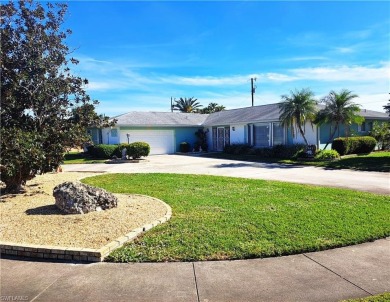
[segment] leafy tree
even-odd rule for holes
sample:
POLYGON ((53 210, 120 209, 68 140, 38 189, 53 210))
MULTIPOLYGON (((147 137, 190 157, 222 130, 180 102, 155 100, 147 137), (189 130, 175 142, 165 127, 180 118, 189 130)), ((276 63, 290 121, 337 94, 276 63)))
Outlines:
POLYGON ((360 109, 360 105, 353 102, 354 97, 355 98, 359 96, 355 94, 348 90, 344 89, 338 93, 332 90, 327 96, 320 101, 325 104, 325 108, 320 110, 316 116, 315 123, 320 125, 325 123, 329 123, 333 127, 333 131, 331 135, 330 140, 325 144, 324 151, 330 142, 332 142, 338 129, 339 129, 340 125, 348 126, 354 123, 360 124, 364 121, 363 117, 359 115, 360 109))
POLYGON ((283 102, 279 104, 280 112, 280 121, 282 126, 290 127, 293 137, 295 137, 298 131, 303 138, 307 146, 308 142, 305 136, 305 124, 308 122, 312 123, 315 117, 316 111, 316 106, 317 102, 314 98, 314 93, 309 89, 303 89, 299 91, 297 90, 290 92, 290 95, 282 95, 283 102))
POLYGON ((208 114, 225 110, 225 106, 221 105, 219 105, 216 103, 212 103, 214 102, 210 103, 208 103, 210 104, 206 107, 198 110, 196 111, 202 114, 208 114))
POLYGON ((89 81, 71 74, 70 67, 79 62, 70 56, 71 51, 65 42, 67 36, 71 34, 71 30, 62 30, 63 21, 68 7, 63 3, 57 4, 47 3, 44 7, 41 3, 28 0, 1 4, 1 20, 0 27, 2 35, 1 40, 1 148, 1 176, 8 192, 19 192, 26 181, 32 178, 37 174, 51 171, 60 165, 63 159, 64 153, 70 147, 81 144, 87 138, 85 127, 89 122, 97 101, 92 101, 83 88, 89 81))
POLYGON ((94 127, 105 128, 115 126, 117 120, 115 119, 110 120, 109 116, 101 115, 103 114, 98 115, 95 110, 95 104, 87 103, 72 109, 72 115, 71 119, 72 119, 74 123, 78 124, 85 129, 89 127, 94 127))
POLYGON ((386 106, 385 104, 383 107, 385 110, 389 115, 390 117, 390 99, 389 101, 386 106))
POLYGON ((374 137, 377 141, 378 143, 378 147, 382 150, 386 150, 390 148, 390 122, 382 122, 374 121, 372 129, 370 132, 370 136, 374 137))
POLYGON ((195 112, 203 106, 193 97, 190 98, 180 98, 179 100, 175 100, 175 104, 171 107, 175 110, 175 109, 185 113, 190 113, 195 112))

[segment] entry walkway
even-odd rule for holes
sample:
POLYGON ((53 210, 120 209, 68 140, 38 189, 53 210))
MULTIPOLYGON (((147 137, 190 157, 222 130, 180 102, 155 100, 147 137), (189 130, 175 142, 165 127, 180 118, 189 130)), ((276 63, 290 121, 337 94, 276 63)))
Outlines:
POLYGON ((273 258, 234 261, 171 263, 144 263, 122 264, 106 263, 84 264, 56 263, 9 259, 1 259, 1 301, 19 301, 142 301, 148 302, 161 301, 191 301, 196 302, 231 301, 338 301, 349 298, 363 297, 390 291, 390 238, 359 245, 319 252, 273 258))
POLYGON ((193 156, 171 155, 160 155, 158 156, 150 156, 146 160, 139 163, 104 164, 87 164, 65 165, 63 167, 64 171, 78 171, 120 173, 167 173, 200 174, 227 176, 282 181, 336 187, 340 187, 382 194, 390 194, 390 173, 346 170, 334 170, 310 166, 300 166, 270 163, 259 163, 197 157, 193 156))

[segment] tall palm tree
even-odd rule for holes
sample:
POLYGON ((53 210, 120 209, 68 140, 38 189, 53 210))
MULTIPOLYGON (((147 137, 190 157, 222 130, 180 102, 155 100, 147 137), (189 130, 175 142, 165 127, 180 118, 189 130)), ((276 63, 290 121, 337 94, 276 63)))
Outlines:
POLYGON ((295 137, 298 131, 304 139, 306 145, 308 145, 308 142, 305 136, 305 125, 307 121, 313 124, 314 118, 315 118, 317 101, 314 98, 314 93, 309 89, 304 89, 300 90, 290 91, 290 95, 281 95, 283 102, 279 104, 280 112, 280 119, 281 125, 291 128, 292 135, 295 137))
POLYGON ((340 125, 349 125, 353 123, 361 124, 364 120, 364 118, 358 114, 360 111, 360 106, 352 101, 355 98, 359 95, 353 94, 350 90, 343 89, 338 93, 332 90, 328 95, 320 101, 325 104, 325 108, 319 111, 316 116, 315 123, 320 125, 326 123, 330 123, 334 128, 329 141, 325 144, 324 150, 326 149, 330 142, 332 142, 337 131, 340 125))
POLYGON ((185 113, 189 113, 194 112, 201 107, 202 107, 197 100, 193 97, 189 98, 180 98, 179 100, 175 100, 176 103, 172 106, 174 110, 175 109, 185 113))

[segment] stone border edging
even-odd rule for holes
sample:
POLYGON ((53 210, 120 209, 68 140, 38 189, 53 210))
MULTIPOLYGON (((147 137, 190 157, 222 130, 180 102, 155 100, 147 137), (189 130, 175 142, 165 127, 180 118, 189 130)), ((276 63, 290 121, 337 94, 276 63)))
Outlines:
POLYGON ((167 211, 164 216, 150 223, 134 229, 127 234, 116 239, 99 249, 52 246, 25 244, 19 244, 11 242, 6 242, 0 241, 1 254, 26 257, 45 259, 65 260, 72 261, 101 262, 113 251, 126 243, 135 239, 143 233, 160 224, 167 222, 172 217, 172 210, 170 206, 161 200, 153 197, 139 194, 131 194, 131 195, 148 197, 161 203, 165 206, 167 211))

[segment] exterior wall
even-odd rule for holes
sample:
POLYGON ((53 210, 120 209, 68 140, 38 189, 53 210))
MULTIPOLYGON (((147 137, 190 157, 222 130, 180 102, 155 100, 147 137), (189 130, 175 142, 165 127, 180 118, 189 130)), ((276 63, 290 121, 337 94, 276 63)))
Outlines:
POLYGON ((246 125, 231 125, 230 128, 230 144, 242 144, 247 143, 246 129, 246 125))
POLYGON ((176 151, 177 152, 181 151, 180 150, 180 143, 184 142, 188 142, 190 145, 190 149, 191 151, 194 147, 196 142, 197 142, 197 138, 195 134, 199 129, 203 129, 203 127, 187 127, 185 128, 176 128, 175 131, 176 151))
POLYGON ((106 128, 102 129, 102 143, 105 144, 118 144, 120 143, 119 132, 119 127, 113 127, 112 129, 110 128, 106 128))
MULTIPOLYGON (((305 127, 304 132, 305 130, 305 136, 308 142, 308 144, 317 146, 318 143, 317 126, 315 125, 312 126, 310 122, 306 122, 305 127)), ((292 140, 292 143, 295 144, 305 144, 305 142, 302 136, 299 132, 299 129, 296 134, 295 132, 295 136, 292 140)), ((289 130, 287 131, 291 133, 291 129, 287 129, 289 130)))
POLYGON ((206 134, 208 149, 209 151, 213 151, 213 147, 212 132, 212 127, 206 127, 208 128, 204 128, 204 132, 205 131, 208 133, 206 134))

